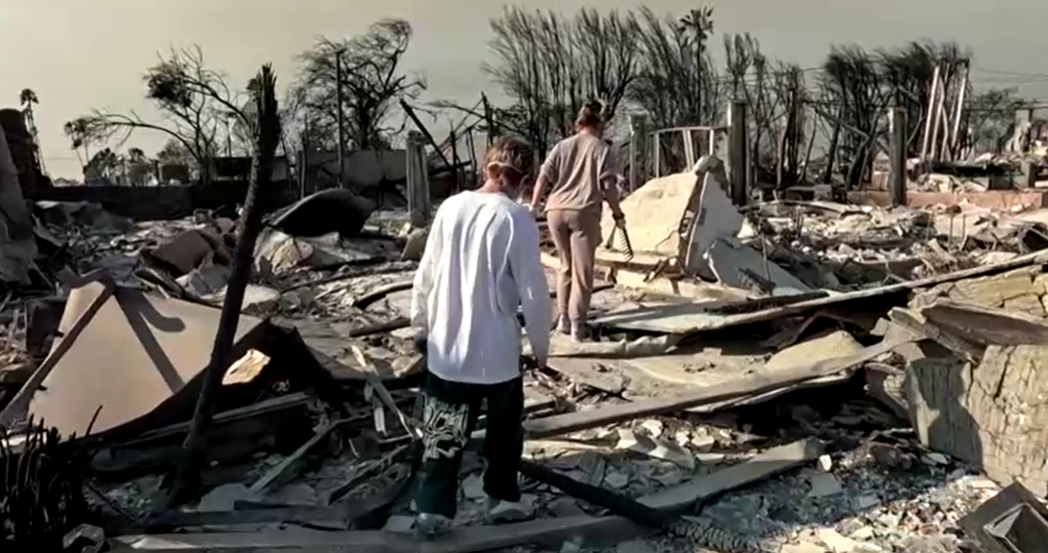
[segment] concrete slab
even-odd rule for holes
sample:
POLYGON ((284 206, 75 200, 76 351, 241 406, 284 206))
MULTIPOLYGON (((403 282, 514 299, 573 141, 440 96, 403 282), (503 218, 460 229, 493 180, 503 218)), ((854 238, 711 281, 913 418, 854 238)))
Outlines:
MULTIPOLYGON (((99 435, 152 413, 188 387, 204 370, 208 364, 220 314, 218 309, 173 299, 165 299, 130 288, 116 287, 84 329, 32 393, 27 414, 56 428, 65 437, 75 434, 82 436, 97 413, 92 432, 99 435)), ((66 335, 75 321, 106 288, 102 282, 94 281, 72 291, 59 326, 59 335, 66 335)), ((261 329, 262 320, 241 315, 235 340, 242 344, 247 337, 261 329)), ((237 357, 246 352, 246 347, 234 347, 237 357)))

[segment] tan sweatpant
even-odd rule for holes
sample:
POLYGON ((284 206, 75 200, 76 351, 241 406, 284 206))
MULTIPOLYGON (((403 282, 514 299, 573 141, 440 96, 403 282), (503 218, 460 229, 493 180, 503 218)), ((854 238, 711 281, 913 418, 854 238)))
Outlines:
POLYGON ((588 313, 593 289, 595 252, 601 241, 601 214, 597 212, 562 209, 547 211, 547 220, 552 239, 558 251, 560 265, 557 281, 557 306, 560 315, 567 315, 572 323, 584 322, 588 313))

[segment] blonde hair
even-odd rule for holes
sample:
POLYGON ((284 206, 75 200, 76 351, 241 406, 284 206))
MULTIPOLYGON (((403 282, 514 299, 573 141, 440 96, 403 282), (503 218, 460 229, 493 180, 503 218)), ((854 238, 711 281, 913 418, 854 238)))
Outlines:
POLYGON ((604 111, 605 105, 600 100, 591 99, 583 104, 579 111, 575 123, 577 128, 594 128, 600 126, 605 122, 604 111))
POLYGON ((534 161, 532 149, 526 141, 512 137, 504 137, 497 140, 487 151, 485 159, 485 167, 489 170, 497 168, 509 167, 523 175, 528 175, 532 172, 534 161))

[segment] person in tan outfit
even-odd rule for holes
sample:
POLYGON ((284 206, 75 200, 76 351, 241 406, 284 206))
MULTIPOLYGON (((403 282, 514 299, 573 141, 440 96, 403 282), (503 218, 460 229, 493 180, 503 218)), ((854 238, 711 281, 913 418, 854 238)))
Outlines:
POLYGON ((601 240, 602 203, 607 202, 618 225, 624 224, 624 217, 619 206, 618 182, 620 178, 619 165, 611 145, 603 139, 604 121, 601 102, 589 101, 582 107, 576 120, 576 134, 556 144, 544 162, 535 185, 530 208, 533 213, 537 211, 545 191, 550 189, 545 211, 551 235, 558 252, 560 264, 557 281, 558 331, 571 335, 577 341, 588 340, 590 333, 586 322, 593 286, 595 252, 601 240))

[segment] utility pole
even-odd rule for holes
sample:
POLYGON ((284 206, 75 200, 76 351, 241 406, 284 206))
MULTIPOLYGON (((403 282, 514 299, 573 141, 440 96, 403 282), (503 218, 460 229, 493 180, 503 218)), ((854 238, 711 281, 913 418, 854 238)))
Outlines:
POLYGON ((345 168, 344 159, 345 143, 344 128, 342 67, 341 58, 344 50, 340 49, 336 52, 336 89, 337 119, 338 161, 339 169, 338 167, 339 187, 345 187, 345 168))

